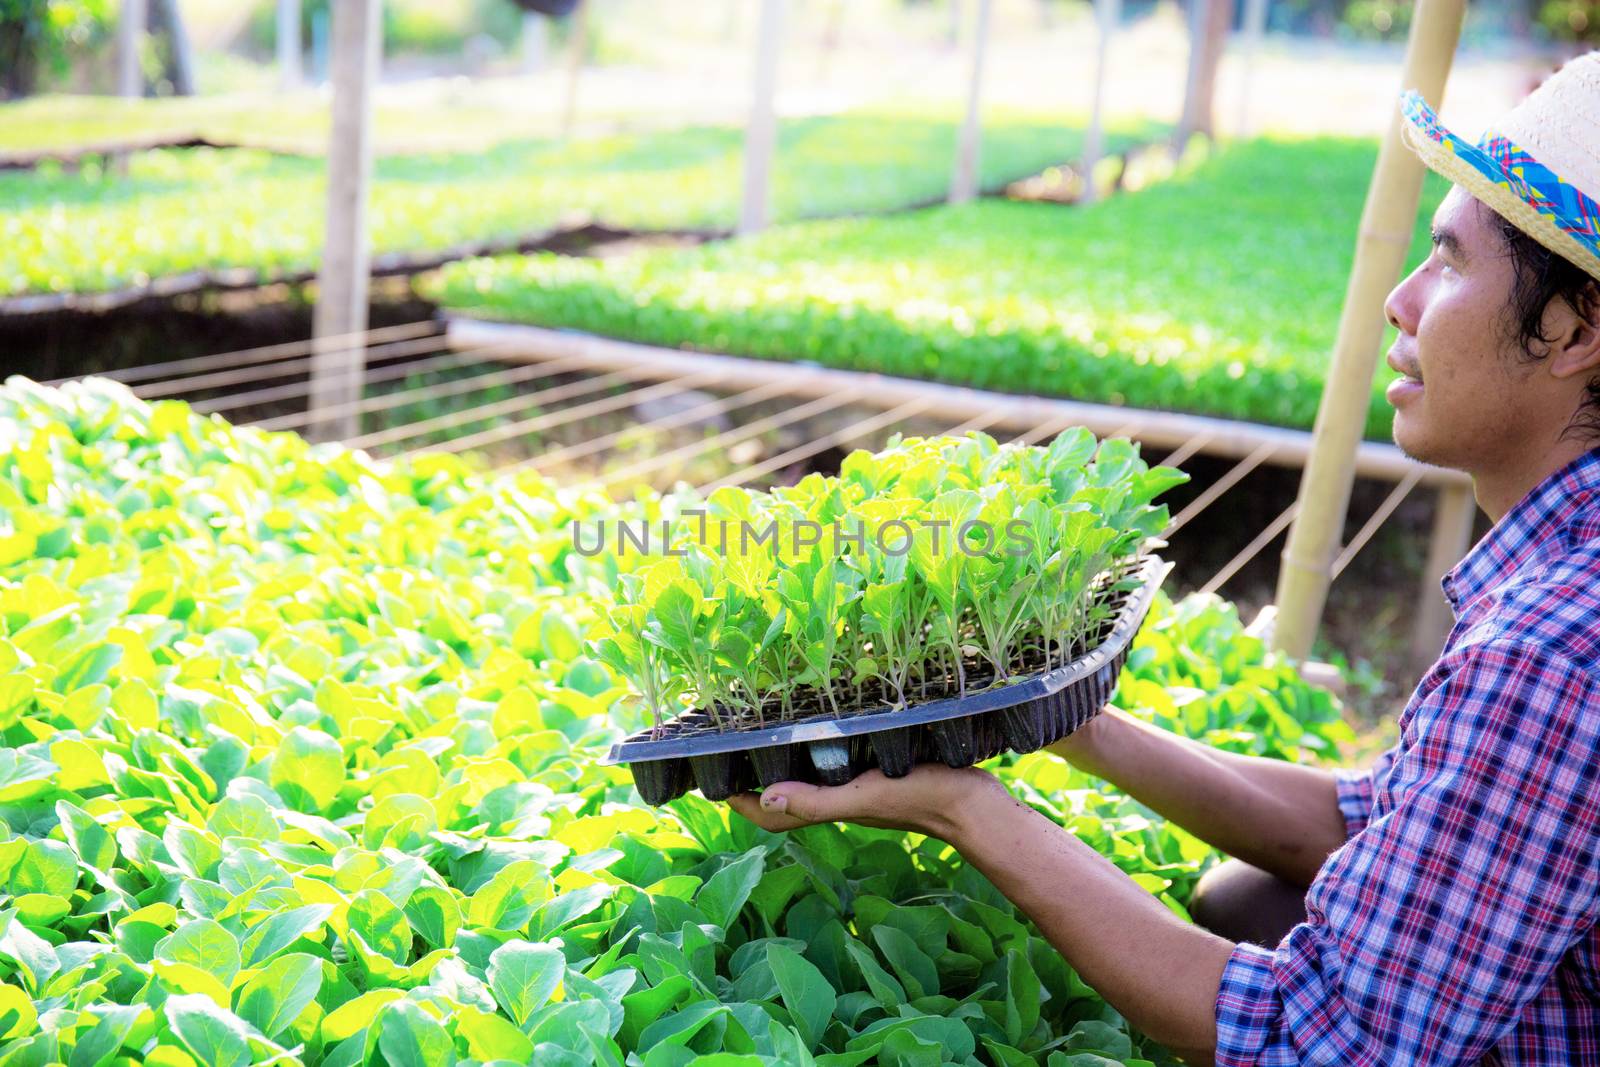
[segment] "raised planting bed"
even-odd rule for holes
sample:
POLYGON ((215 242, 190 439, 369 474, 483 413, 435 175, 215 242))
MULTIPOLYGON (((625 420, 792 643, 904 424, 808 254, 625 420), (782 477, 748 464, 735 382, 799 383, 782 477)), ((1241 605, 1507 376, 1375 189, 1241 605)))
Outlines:
MULTIPOLYGON (((1375 152, 1371 141, 1245 141, 1223 147, 1193 170, 1138 192, 1067 210, 1048 204, 989 201, 886 217, 833 220, 777 227, 749 238, 599 261, 510 256, 454 263, 423 283, 425 295, 461 315, 566 329, 657 345, 882 373, 1001 391, 1220 417, 1308 430, 1314 424, 1375 152)), ((1429 217, 1446 184, 1429 180, 1408 263, 1426 256, 1429 217)), ((1366 429, 1369 438, 1387 440, 1393 415, 1379 382, 1372 392, 1366 429)))
POLYGON ((1071 734, 1100 712, 1114 690, 1131 645, 1170 566, 1152 555, 1123 568, 1121 577, 1100 583, 1099 594, 1112 614, 1095 637, 1093 647, 1069 663, 958 696, 940 698, 902 708, 885 707, 840 718, 817 714, 781 726, 720 730, 704 712, 688 712, 656 729, 643 730, 612 747, 605 764, 628 764, 642 800, 661 805, 697 787, 707 799, 724 799, 733 793, 790 779, 837 786, 876 766, 888 777, 904 777, 917 763, 940 762, 952 767, 970 766, 1008 749, 1019 754, 1035 751, 1071 734))
MULTIPOLYGON (((0 298, 139 291, 170 277, 203 278, 224 271, 267 282, 314 272, 322 248, 324 168, 322 159, 282 156, 258 149, 197 149, 148 151, 131 157, 126 178, 99 169, 0 171, 0 203, 5 205, 6 242, 0 252, 0 298)), ((375 256, 403 257, 420 268, 448 249, 464 255, 522 244, 528 236, 588 221, 623 230, 723 232, 731 229, 738 215, 743 132, 735 127, 702 126, 561 142, 528 140, 479 151, 382 158, 373 167, 369 236, 375 256)), ((780 220, 900 210, 944 197, 957 125, 946 118, 916 114, 863 112, 784 121, 779 128, 772 194, 774 217, 780 220)), ((982 182, 990 190, 1079 155, 1083 138, 1064 115, 999 116, 985 132, 982 182)), ((1157 136, 1160 127, 1142 123, 1110 131, 1110 150, 1157 136)))
POLYGON ((697 785, 708 799, 794 777, 838 785, 875 765, 896 776, 931 758, 963 767, 1009 748, 1030 752, 1064 736, 1096 712, 1115 685, 1120 659, 1163 573, 1163 564, 1140 553, 1167 523, 1167 509, 1153 498, 1187 478, 1169 467, 1148 468, 1126 439, 1099 441, 1080 428, 1043 447, 1000 446, 987 436, 895 439, 881 453, 852 452, 836 477, 813 476, 769 492, 717 489, 678 534, 662 523, 660 558, 621 573, 606 625, 591 632, 593 654, 631 680, 654 724, 613 748, 610 760, 630 764, 642 798, 659 804, 697 785))

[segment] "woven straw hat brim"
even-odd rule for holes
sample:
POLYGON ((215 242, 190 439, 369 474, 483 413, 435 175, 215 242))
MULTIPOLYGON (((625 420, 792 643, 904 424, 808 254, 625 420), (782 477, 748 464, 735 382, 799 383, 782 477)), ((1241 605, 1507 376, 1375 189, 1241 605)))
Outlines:
POLYGON ((1572 235, 1564 231, 1550 218, 1513 192, 1508 185, 1495 180, 1495 175, 1503 175, 1509 184, 1510 176, 1486 153, 1451 133, 1442 143, 1431 138, 1422 125, 1427 119, 1443 129, 1425 103, 1418 108, 1427 118, 1422 120, 1402 108, 1402 134, 1406 143, 1430 169, 1458 185, 1545 247, 1567 259, 1594 278, 1600 279, 1600 258, 1572 235))

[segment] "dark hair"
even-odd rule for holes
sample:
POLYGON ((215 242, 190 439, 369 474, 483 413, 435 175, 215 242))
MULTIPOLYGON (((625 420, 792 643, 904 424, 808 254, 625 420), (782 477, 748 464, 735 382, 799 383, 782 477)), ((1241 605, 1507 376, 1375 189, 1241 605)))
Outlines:
MULTIPOLYGON (((1556 337, 1546 336, 1542 327, 1545 313, 1552 300, 1562 300, 1579 315, 1594 321, 1600 308, 1600 282, 1564 257, 1556 253, 1496 214, 1505 249, 1515 271, 1507 307, 1508 336, 1528 360, 1536 362, 1547 358, 1556 337)), ((1600 440, 1600 374, 1587 382, 1585 399, 1561 436, 1576 435, 1579 439, 1600 440)))

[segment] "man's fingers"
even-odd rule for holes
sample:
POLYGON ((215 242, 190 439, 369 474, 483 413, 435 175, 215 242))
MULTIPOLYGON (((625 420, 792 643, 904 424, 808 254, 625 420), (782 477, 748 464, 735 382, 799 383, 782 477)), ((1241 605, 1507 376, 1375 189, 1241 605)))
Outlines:
POLYGON ((767 788, 760 796, 761 807, 769 813, 786 814, 802 822, 848 821, 873 812, 865 800, 875 779, 881 780, 881 773, 873 770, 841 786, 821 786, 798 782, 782 782, 767 788))
POLYGON ((784 832, 807 824, 802 821, 784 813, 770 811, 763 808, 758 795, 753 793, 742 793, 729 797, 727 802, 739 814, 763 829, 773 832, 784 832))

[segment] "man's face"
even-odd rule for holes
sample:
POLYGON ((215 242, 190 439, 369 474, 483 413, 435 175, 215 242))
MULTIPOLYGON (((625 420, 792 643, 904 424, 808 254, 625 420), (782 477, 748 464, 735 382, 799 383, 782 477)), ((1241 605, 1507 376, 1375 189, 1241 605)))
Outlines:
POLYGON ((1517 463, 1535 441, 1543 441, 1550 417, 1540 390, 1525 388, 1540 367, 1521 359, 1506 326, 1506 309, 1516 272, 1505 251, 1495 215, 1458 187, 1453 187, 1433 217, 1433 253, 1391 292, 1385 306, 1388 320, 1401 331, 1388 355, 1388 365, 1402 374, 1386 392, 1395 409, 1394 440, 1403 451, 1419 461, 1474 473, 1498 470, 1517 463))

